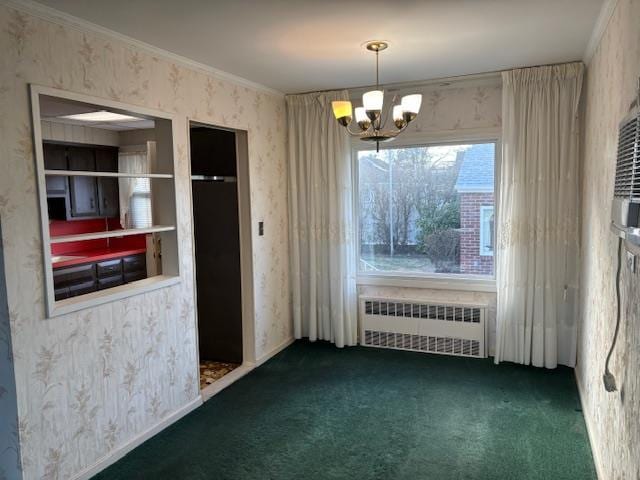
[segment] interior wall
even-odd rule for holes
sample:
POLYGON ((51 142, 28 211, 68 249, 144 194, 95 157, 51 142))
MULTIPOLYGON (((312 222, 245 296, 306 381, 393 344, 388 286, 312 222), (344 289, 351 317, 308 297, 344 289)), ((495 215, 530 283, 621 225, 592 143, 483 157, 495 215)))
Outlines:
POLYGON ((119 144, 118 132, 116 131, 85 126, 66 124, 45 120, 41 120, 41 133, 43 140, 48 140, 97 145, 118 146, 119 144))
POLYGON ((255 347, 258 360, 293 337, 289 307, 285 142, 286 138, 284 98, 275 93, 218 77, 201 70, 190 68, 110 36, 74 26, 61 19, 54 21, 3 5, 0 9, 0 157, 9 174, 0 176, 0 213, 2 217, 11 330, 15 360, 22 461, 26 478, 73 478, 168 419, 199 401, 193 283, 192 235, 187 135, 189 119, 248 131, 255 297, 255 347), (180 246, 181 284, 46 320, 41 240, 28 83, 49 86, 175 113, 177 224, 180 246), (265 221, 265 236, 257 236, 257 221, 265 221))
POLYGON ((611 361, 611 370, 616 376, 619 392, 608 393, 603 389, 602 378, 606 355, 613 336, 616 307, 614 289, 617 247, 617 238, 609 229, 616 157, 618 124, 625 116, 636 94, 640 67, 640 0, 619 0, 593 58, 588 62, 585 95, 586 102, 582 191, 582 264, 580 297, 581 327, 578 342, 578 363, 576 371, 595 457, 602 479, 640 479, 640 374, 640 350, 637 345, 640 334, 640 273, 633 274, 623 266, 621 284, 623 317, 616 349, 611 361))
POLYGON ((153 129, 145 129, 127 130, 118 132, 118 138, 119 146, 145 145, 147 141, 154 141, 156 138, 156 132, 155 128, 153 129))
MULTIPOLYGON (((501 132, 502 91, 501 78, 497 75, 486 78, 471 79, 441 83, 434 83, 404 90, 387 90, 385 102, 391 101, 394 95, 402 95, 412 93, 422 93, 423 97, 421 111, 418 117, 396 141, 411 144, 453 141, 471 138, 484 139, 493 138, 501 132)), ((487 313, 489 354, 493 356, 495 341, 495 315, 496 293, 479 291, 436 288, 405 287, 377 285, 368 285, 360 283, 358 287, 358 295, 384 298, 417 300, 437 302, 458 302, 485 305, 489 308, 487 313)), ((362 89, 349 92, 357 107, 361 99, 362 89)), ((354 142, 354 148, 358 147, 357 138, 354 142)))

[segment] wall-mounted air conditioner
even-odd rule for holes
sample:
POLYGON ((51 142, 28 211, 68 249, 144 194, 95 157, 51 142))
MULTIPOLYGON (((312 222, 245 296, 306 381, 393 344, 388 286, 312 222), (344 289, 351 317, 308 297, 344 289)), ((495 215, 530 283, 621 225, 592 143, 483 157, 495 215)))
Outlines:
POLYGON ((621 123, 619 129, 616 168, 611 218, 611 225, 614 232, 631 243, 640 246, 640 107, 637 100, 630 113, 621 123))
MULTIPOLYGON (((621 320, 621 305, 620 284, 623 244, 623 240, 636 246, 640 246, 640 77, 638 83, 638 96, 631 106, 629 113, 620 124, 618 134, 618 145, 611 219, 612 230, 619 236, 618 242, 617 264, 615 281, 616 301, 616 321, 612 344, 606 357, 603 381, 606 391, 611 392, 617 391, 616 379, 609 369, 609 363, 616 344, 621 320)), ((634 260, 631 265, 636 265, 634 260)))

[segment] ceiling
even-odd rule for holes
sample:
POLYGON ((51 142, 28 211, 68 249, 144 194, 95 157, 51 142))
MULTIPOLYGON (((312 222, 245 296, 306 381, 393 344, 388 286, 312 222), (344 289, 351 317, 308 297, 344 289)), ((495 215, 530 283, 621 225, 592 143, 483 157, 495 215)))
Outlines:
POLYGON ((390 41, 390 48, 381 54, 381 83, 391 83, 413 81, 486 72, 518 67, 581 60, 604 0, 322 0, 108 0, 38 0, 45 5, 198 62, 286 93, 369 85, 374 82, 374 57, 360 45, 371 38, 390 41))
POLYGON ((144 129, 154 128, 155 122, 150 118, 143 118, 139 115, 95 105, 54 97, 44 95, 40 95, 40 118, 50 122, 91 127, 109 130, 120 131, 144 129), (77 120, 60 117, 91 112, 106 111, 136 116, 140 119, 133 121, 119 122, 115 121, 101 122, 77 120))

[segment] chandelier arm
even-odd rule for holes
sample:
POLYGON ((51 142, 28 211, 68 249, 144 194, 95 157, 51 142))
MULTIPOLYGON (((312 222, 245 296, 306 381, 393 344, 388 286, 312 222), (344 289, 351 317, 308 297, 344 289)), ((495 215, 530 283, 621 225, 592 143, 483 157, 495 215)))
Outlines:
POLYGON ((363 134, 367 132, 370 128, 366 129, 368 130, 362 131, 362 130, 354 132, 355 131, 351 131, 350 126, 352 124, 350 124, 345 127, 350 136, 356 137, 360 137, 364 135, 363 134))
POLYGON ((408 125, 408 123, 402 127, 402 128, 394 130, 380 130, 376 132, 377 134, 381 136, 392 137, 396 137, 406 129, 408 125))

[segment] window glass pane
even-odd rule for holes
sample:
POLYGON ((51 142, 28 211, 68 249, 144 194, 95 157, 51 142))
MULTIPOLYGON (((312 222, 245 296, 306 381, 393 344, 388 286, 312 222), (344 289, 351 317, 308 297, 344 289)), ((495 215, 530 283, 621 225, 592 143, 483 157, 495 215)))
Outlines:
POLYGON ((359 190, 360 271, 383 273, 483 275, 492 276, 494 271, 493 257, 494 229, 493 224, 495 143, 490 143, 466 144, 383 149, 379 152, 364 150, 358 152, 359 190))

